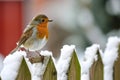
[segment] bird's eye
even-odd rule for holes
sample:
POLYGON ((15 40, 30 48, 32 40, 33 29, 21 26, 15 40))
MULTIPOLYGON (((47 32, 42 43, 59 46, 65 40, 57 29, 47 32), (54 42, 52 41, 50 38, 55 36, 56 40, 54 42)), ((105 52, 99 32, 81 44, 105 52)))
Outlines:
POLYGON ((44 22, 46 20, 43 19, 40 21, 44 22))

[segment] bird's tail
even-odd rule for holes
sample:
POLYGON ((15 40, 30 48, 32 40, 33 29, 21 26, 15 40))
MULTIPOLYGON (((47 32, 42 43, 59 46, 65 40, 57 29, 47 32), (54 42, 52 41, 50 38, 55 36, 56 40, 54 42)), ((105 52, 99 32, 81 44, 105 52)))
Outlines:
POLYGON ((13 49, 10 53, 11 54, 12 54, 18 50, 19 49, 18 45, 17 47, 13 49))

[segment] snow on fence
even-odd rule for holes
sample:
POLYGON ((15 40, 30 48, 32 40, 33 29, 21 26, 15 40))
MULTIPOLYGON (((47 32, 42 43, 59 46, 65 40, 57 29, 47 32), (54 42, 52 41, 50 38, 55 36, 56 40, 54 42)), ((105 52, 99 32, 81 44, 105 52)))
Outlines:
POLYGON ((120 38, 114 37, 109 38, 109 39, 104 52, 103 53, 98 44, 94 44, 86 49, 85 54, 82 60, 80 62, 75 51, 75 46, 73 45, 68 46, 68 45, 63 46, 63 47, 61 50, 61 55, 58 61, 54 61, 56 60, 54 59, 51 52, 47 51, 41 51, 40 54, 44 56, 44 60, 42 62, 36 63, 31 64, 27 57, 26 56, 25 52, 21 51, 18 51, 11 55, 11 54, 6 57, 4 61, 4 67, 1 72, 0 74, 1 78, 0 80, 120 80, 120 42, 120 38))

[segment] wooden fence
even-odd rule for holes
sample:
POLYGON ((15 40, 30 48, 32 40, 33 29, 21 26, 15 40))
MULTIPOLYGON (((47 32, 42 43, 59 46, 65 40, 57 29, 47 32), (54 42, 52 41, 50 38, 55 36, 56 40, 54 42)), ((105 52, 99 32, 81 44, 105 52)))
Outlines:
MULTIPOLYGON (((94 64, 93 62, 91 66, 89 69, 89 80, 102 80, 106 79, 104 77, 104 66, 100 52, 100 49, 99 48, 96 50, 97 60, 94 60, 94 64)), ((74 49, 71 55, 72 56, 69 63, 69 66, 66 72, 64 73, 67 75, 67 79, 65 80, 81 80, 81 75, 82 77, 80 62, 78 59, 78 55, 77 57, 76 53, 74 49)), ((58 76, 58 74, 55 63, 50 55, 48 62, 47 60, 47 68, 46 66, 43 76, 42 74, 42 79, 40 80, 57 80, 58 78, 57 74, 58 76)), ((32 80, 32 75, 30 71, 26 62, 25 58, 23 56, 21 63, 21 64, 18 71, 18 75, 16 76, 16 80, 32 80)), ((118 48, 117 50, 118 54, 117 60, 114 62, 113 71, 112 77, 113 76, 111 80, 120 80, 120 56, 119 58, 120 54, 120 48, 118 45, 117 49, 118 48)), ((61 66, 63 66, 62 64, 61 66)), ((118 43, 119 45, 119 42, 118 43)))

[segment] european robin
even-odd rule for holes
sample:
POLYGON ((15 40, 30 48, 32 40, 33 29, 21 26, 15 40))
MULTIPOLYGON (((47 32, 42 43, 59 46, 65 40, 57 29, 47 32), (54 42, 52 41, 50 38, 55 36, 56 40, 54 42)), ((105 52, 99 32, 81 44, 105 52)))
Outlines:
POLYGON ((21 36, 20 40, 19 40, 17 45, 15 49, 14 49, 10 52, 11 54, 18 50, 21 46, 22 44, 24 48, 28 50, 33 50, 31 51, 35 50, 33 51, 39 50, 44 47, 48 40, 48 35, 49 37, 48 30, 48 22, 52 22, 52 20, 49 20, 47 16, 42 14, 39 15, 33 18, 31 22, 28 24, 23 33, 21 36))

